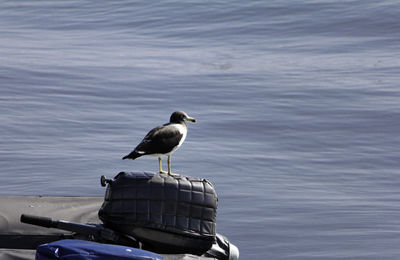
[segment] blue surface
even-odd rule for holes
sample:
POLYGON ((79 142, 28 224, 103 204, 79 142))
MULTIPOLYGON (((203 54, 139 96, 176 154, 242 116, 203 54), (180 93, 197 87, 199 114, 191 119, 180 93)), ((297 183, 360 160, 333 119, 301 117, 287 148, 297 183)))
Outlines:
POLYGON ((0 1, 0 194, 103 195, 105 190, 99 184, 100 175, 111 177, 122 171, 157 171, 157 158, 147 157, 122 162, 122 157, 132 150, 150 129, 167 121, 174 110, 183 110, 198 120, 196 124, 190 124, 186 141, 172 156, 172 171, 182 174, 207 178, 214 184, 219 198, 217 229, 239 247, 243 259, 349 259, 356 260, 397 259, 400 254, 400 174, 399 148, 400 144, 400 3, 392 0, 234 1, 84 1, 78 0, 42 1, 0 1))
POLYGON ((94 242, 78 240, 62 240, 39 246, 36 253, 36 260, 54 260, 58 259, 67 260, 161 260, 165 258, 157 254, 150 252, 138 249, 123 246, 104 244, 94 242))

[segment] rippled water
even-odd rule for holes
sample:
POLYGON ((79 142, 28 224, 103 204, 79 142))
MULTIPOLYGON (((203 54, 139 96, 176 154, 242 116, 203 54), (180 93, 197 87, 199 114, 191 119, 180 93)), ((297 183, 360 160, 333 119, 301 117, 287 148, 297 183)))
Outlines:
POLYGON ((215 185, 219 197, 218 230, 239 247, 242 259, 395 259, 399 258, 400 226, 399 154, 400 140, 400 45, 400 5, 395 1, 267 1, 236 2, 164 1, 160 3, 112 1, 1 1, 0 6, 0 165, 1 174, 0 195, 103 195, 104 189, 99 186, 99 176, 104 174, 110 177, 121 171, 157 170, 157 160, 151 157, 130 161, 121 160, 152 127, 167 122, 172 111, 183 110, 199 121, 190 125, 188 136, 184 144, 172 157, 173 170, 182 174, 207 178, 215 185))

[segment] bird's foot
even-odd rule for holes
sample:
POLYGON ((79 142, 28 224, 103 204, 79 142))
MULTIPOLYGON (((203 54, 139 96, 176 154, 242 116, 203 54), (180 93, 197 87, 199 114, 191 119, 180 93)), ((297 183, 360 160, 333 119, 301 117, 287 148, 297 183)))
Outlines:
POLYGON ((180 175, 180 174, 169 172, 168 171, 168 175, 174 177, 179 177, 180 175))
POLYGON ((168 172, 161 170, 158 172, 161 174, 168 174, 168 172))

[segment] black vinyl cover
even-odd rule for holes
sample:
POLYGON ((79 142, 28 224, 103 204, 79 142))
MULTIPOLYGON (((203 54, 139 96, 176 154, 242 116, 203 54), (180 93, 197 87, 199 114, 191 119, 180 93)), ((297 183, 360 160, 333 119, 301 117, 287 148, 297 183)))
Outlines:
POLYGON ((170 250, 196 253, 200 254, 210 248, 215 239, 216 229, 217 195, 211 183, 207 180, 182 176, 174 177, 164 174, 158 174, 146 172, 121 172, 109 183, 106 191, 105 200, 99 212, 99 216, 105 225, 123 232, 130 234, 151 247, 151 249, 162 253, 170 250))
MULTIPOLYGON (((20 218, 21 214, 28 214, 44 216, 76 223, 94 223, 99 224, 98 211, 104 200, 104 197, 66 197, 44 196, 0 196, 0 260, 35 260, 36 249, 38 245, 68 238, 76 238, 70 232, 51 228, 47 228, 21 223, 20 218)), ((208 260, 225 259, 220 258, 201 256, 194 256, 191 254, 172 254, 163 254, 164 260, 208 260)))

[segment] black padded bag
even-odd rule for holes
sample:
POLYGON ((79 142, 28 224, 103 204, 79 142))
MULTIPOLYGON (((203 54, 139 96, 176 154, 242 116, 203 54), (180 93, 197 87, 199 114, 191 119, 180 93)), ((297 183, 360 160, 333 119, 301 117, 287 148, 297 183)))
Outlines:
POLYGON ((218 198, 212 185, 208 180, 183 176, 173 177, 166 174, 157 174, 146 172, 120 172, 113 180, 109 180, 104 202, 99 212, 99 216, 105 225, 109 227, 133 236, 143 243, 146 248, 161 253, 175 252, 201 254, 208 250, 215 240, 216 228, 216 215, 218 198))

